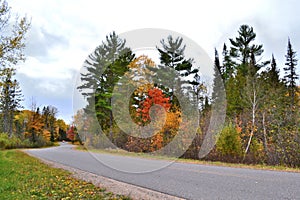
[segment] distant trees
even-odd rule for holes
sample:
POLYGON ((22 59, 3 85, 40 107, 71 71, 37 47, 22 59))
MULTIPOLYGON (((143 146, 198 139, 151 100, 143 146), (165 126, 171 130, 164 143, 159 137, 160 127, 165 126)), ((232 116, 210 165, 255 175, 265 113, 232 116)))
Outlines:
POLYGON ((76 126, 72 125, 71 125, 67 131, 66 134, 68 140, 72 142, 73 145, 76 142, 80 142, 78 143, 82 145, 83 143, 81 138, 79 134, 78 133, 76 126))

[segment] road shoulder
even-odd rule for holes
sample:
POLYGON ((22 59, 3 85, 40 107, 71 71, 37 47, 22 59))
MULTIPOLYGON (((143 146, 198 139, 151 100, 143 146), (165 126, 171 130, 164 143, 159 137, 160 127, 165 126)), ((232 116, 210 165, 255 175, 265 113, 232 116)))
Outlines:
MULTIPOLYGON (((99 187, 103 187, 107 189, 107 191, 114 193, 131 197, 132 199, 155 200, 182 200, 182 198, 180 198, 166 194, 155 191, 137 186, 130 184, 118 181, 108 178, 84 171, 68 166, 58 163, 47 160, 46 159, 38 158, 39 159, 44 163, 52 167, 56 168, 60 168, 65 170, 71 172, 73 177, 79 179, 89 182, 93 183, 94 185, 99 187)), ((27 152, 25 152, 31 156, 34 156, 27 152)))

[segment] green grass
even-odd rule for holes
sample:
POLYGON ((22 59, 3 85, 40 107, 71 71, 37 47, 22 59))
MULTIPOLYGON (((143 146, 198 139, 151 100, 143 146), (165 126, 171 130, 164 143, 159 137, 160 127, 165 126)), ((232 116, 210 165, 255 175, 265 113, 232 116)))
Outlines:
MULTIPOLYGON (((205 165, 222 166, 226 167, 241 168, 255 169, 262 170, 282 171, 289 172, 293 172, 300 173, 300 168, 294 168, 278 165, 280 166, 274 166, 262 164, 252 164, 230 163, 215 161, 207 161, 190 159, 176 158, 169 157, 165 156, 157 156, 149 154, 144 153, 140 153, 128 152, 124 150, 120 149, 103 150, 97 149, 88 149, 90 151, 96 153, 101 153, 119 155, 133 157, 138 157, 150 159, 166 160, 184 163, 189 163, 205 165)), ((74 149, 86 151, 87 150, 84 146, 78 146, 74 149)))
POLYGON ((42 163, 37 159, 29 156, 21 151, 15 150, 5 150, 0 152, 0 199, 3 200, 9 199, 14 200, 39 199, 130 199, 130 198, 118 195, 105 191, 105 189, 97 187, 90 183, 72 178, 70 173, 60 169, 52 168, 42 163))

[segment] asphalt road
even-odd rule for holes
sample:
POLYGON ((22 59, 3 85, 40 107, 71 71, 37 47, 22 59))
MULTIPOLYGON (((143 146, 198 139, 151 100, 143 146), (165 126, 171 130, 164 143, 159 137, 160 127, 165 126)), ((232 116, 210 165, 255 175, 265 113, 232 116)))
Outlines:
POLYGON ((105 154, 100 154, 92 155, 88 152, 74 150, 70 144, 64 144, 58 147, 27 150, 31 155, 53 161, 96 174, 117 180, 157 191, 179 197, 190 199, 244 199, 261 199, 265 200, 270 199, 300 199, 300 173, 281 172, 223 167, 194 164, 184 163, 175 163, 156 171, 145 173, 131 173, 121 172, 104 165, 96 158, 98 157, 103 160, 108 160, 126 167, 134 168, 134 166, 142 167, 153 166, 161 166, 168 163, 164 161, 105 154))

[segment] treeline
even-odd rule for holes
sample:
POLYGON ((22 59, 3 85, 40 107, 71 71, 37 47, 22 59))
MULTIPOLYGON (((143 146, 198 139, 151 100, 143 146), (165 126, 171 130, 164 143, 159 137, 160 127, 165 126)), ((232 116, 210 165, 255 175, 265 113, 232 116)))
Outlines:
POLYGON ((202 79, 192 58, 186 58, 184 53, 185 47, 182 37, 161 39, 161 47, 157 47, 160 57, 160 61, 158 65, 145 55, 136 57, 126 45, 126 41, 114 33, 108 35, 103 43, 97 47, 85 62, 85 71, 81 77, 82 83, 78 88, 87 99, 88 105, 75 116, 75 123, 82 140, 88 145, 95 148, 102 148, 113 147, 110 142, 119 148, 136 152, 153 152, 166 147, 176 137, 179 129, 187 134, 192 127, 191 120, 182 120, 192 116, 193 111, 184 112, 180 101, 185 98, 198 109, 199 125, 196 135, 192 141, 187 137, 176 143, 176 148, 167 148, 166 155, 175 155, 188 144, 192 143, 182 157, 198 159, 198 154, 209 127, 213 108, 218 109, 226 94, 226 115, 225 124, 216 135, 216 145, 208 155, 202 159, 236 162, 278 164, 292 166, 300 166, 299 107, 299 94, 296 82, 298 78, 296 71, 297 59, 289 39, 283 78, 281 76, 274 55, 270 60, 260 61, 263 54, 263 45, 255 43, 256 35, 252 27, 243 24, 238 31, 238 36, 229 40, 229 44, 224 44, 221 59, 216 49, 214 66, 215 72, 212 96, 207 91, 207 84, 202 79), (154 127, 160 127, 156 134, 149 137, 143 136, 144 127, 154 122, 154 127), (125 100, 128 94, 120 92, 126 88, 134 88, 129 95, 129 106, 125 100), (129 118, 124 111, 129 109, 129 118), (131 125, 132 120, 138 126, 131 125), (117 116, 127 116, 121 119, 117 116))
MULTIPOLYGON (((82 84, 78 88, 86 98, 89 103, 86 108, 75 116, 75 123, 79 132, 87 145, 98 148, 112 147, 110 142, 120 148, 136 152, 153 152, 160 149, 170 143, 177 133, 183 116, 188 114, 183 113, 179 100, 175 94, 186 98, 190 95, 184 93, 184 89, 188 89, 188 91, 194 93, 194 86, 199 85, 198 70, 192 66, 193 59, 184 57, 185 46, 181 37, 175 39, 171 36, 161 42, 162 48, 158 50, 161 56, 161 66, 156 65, 150 58, 145 55, 137 57, 132 53, 131 49, 125 46, 126 42, 113 32, 113 33, 107 36, 106 40, 102 45, 98 46, 85 62, 86 73, 81 76, 82 84), (152 122, 154 128, 161 127, 156 134, 151 137, 141 137, 141 134, 149 134, 151 130, 142 129, 152 122), (113 107, 117 109, 116 113, 119 117, 113 115, 113 107), (166 110, 165 121, 161 120, 164 112, 166 110), (133 88, 133 91, 128 91, 123 88, 133 88), (194 80, 185 80, 186 77, 190 77, 194 80), (172 68, 174 71, 162 70, 172 68), (129 99, 129 106, 125 100, 129 99), (129 109, 129 116, 125 114, 129 109), (178 78, 174 77, 176 71, 178 78), (93 118, 94 113, 98 119, 93 118), (133 128, 135 123, 138 128, 133 128), (118 85, 118 81, 124 81, 118 85), (154 104, 161 107, 153 107, 154 104), (119 90, 119 92, 114 92, 114 90, 119 90), (119 123, 115 122, 119 119, 119 123), (100 123, 100 127, 96 126, 100 123), (118 127, 122 124, 122 128, 118 127), (113 100, 115 105, 112 104, 113 100)), ((180 141, 174 149, 168 148, 167 155, 176 155, 186 146, 188 141, 184 142, 180 141)), ((189 122, 187 119, 184 126, 187 132, 189 132, 189 122)))
POLYGON ((21 103, 24 99, 18 81, 14 78, 16 71, 16 64, 26 59, 24 53, 26 34, 30 28, 30 21, 25 17, 20 18, 16 17, 15 23, 12 27, 11 9, 5 0, 0 0, 0 83, 0 148, 36 147, 52 145, 52 142, 62 137, 66 134, 67 126, 64 121, 56 118, 57 110, 54 106, 49 106, 43 107, 41 111, 34 103, 31 110, 23 110, 21 103))
MULTIPOLYGON (((285 61, 284 65, 277 65, 274 55, 268 60, 261 61, 264 50, 262 44, 255 44, 256 35, 252 27, 247 25, 243 25, 239 28, 237 37, 229 39, 229 46, 224 43, 222 54, 222 58, 220 60, 217 49, 215 55, 215 71, 220 73, 226 92, 227 106, 226 125, 220 135, 215 149, 207 158, 228 161, 259 163, 265 163, 275 165, 300 166, 300 144, 299 121, 299 87, 297 83, 299 76, 297 73, 297 62, 296 51, 293 49, 290 38, 287 42, 287 50, 285 56, 285 61)), ((215 79, 214 86, 218 86, 219 79, 215 79)), ((217 94, 211 101, 218 98, 217 94)))
POLYGON ((45 106, 41 109, 38 107, 30 110, 26 110, 16 111, 14 115, 13 123, 11 128, 12 132, 11 134, 3 131, 0 137, 0 147, 5 149, 10 148, 38 147, 49 146, 53 145, 53 142, 57 141, 68 140, 66 132, 68 129, 68 125, 61 119, 57 119, 56 116, 58 109, 52 106, 45 106))

